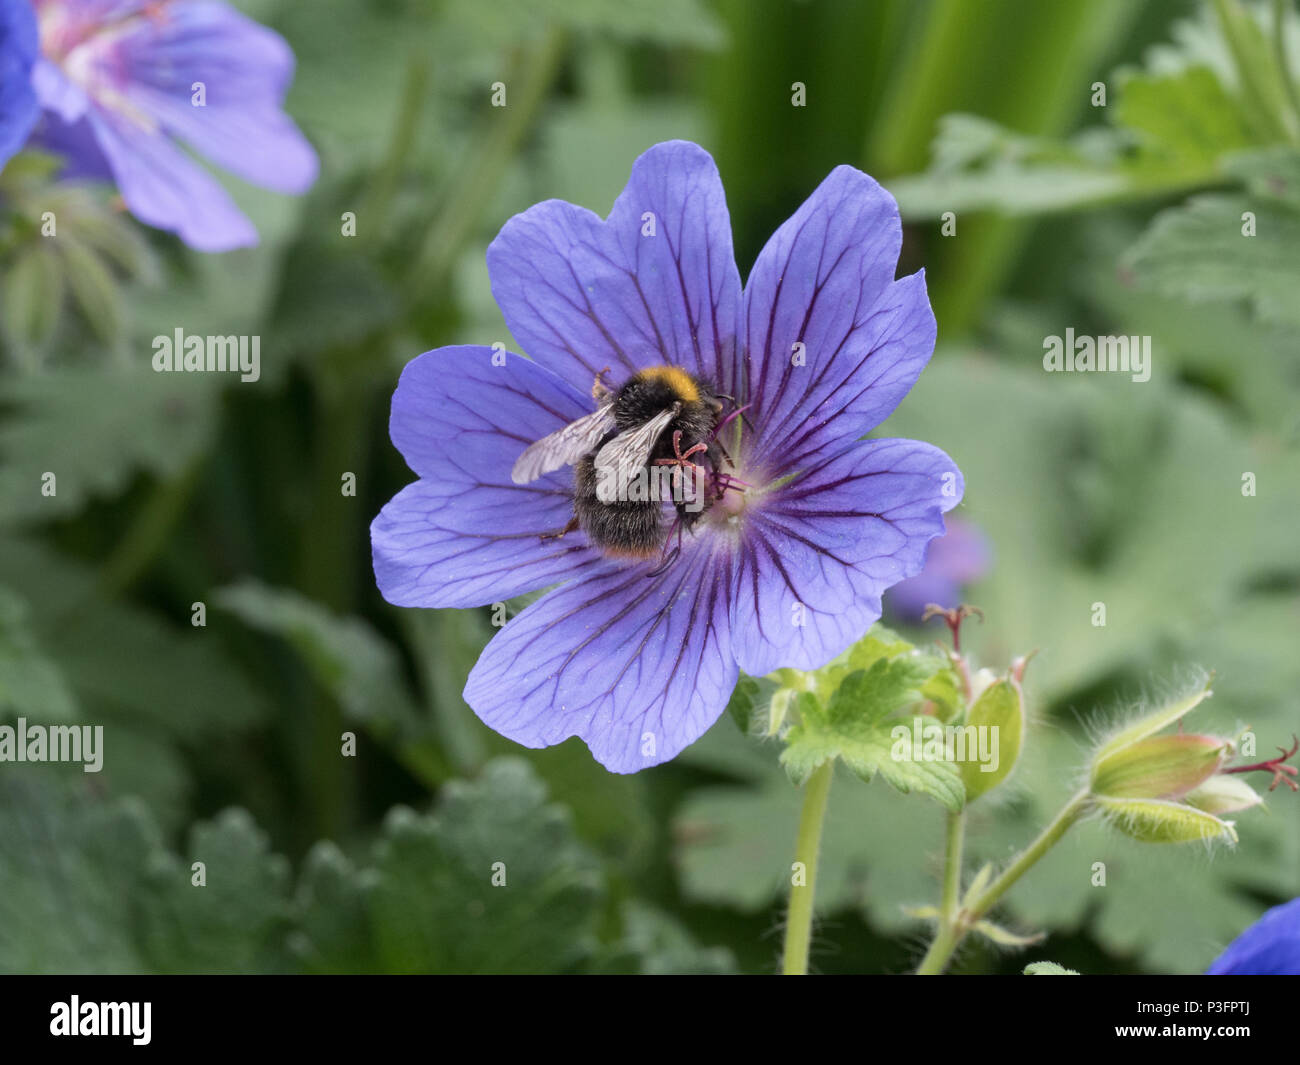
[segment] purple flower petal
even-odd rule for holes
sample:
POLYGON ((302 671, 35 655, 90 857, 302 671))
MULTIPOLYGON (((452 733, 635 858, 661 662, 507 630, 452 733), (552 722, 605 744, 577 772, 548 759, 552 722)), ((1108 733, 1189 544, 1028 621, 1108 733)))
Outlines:
POLYGON ((810 348, 808 365, 801 368, 807 379, 795 377, 776 398, 760 439, 753 444, 753 454, 782 469, 794 469, 809 450, 819 446, 823 428, 834 421, 834 433, 844 438, 858 438, 873 429, 891 413, 913 385, 933 352, 937 330, 922 271, 891 283, 873 309, 858 320, 835 358, 813 369, 810 348))
POLYGON ((32 70, 38 51, 36 19, 26 0, 0 0, 0 169, 23 146, 38 116, 38 103, 31 84, 32 70))
POLYGON ((177 138, 226 169, 258 185, 289 193, 301 193, 314 181, 318 168, 316 154, 281 107, 293 70, 293 53, 278 35, 216 0, 180 0, 154 5, 138 0, 39 0, 41 43, 45 56, 32 79, 47 117, 38 133, 42 145, 67 155, 69 176, 103 176, 109 170, 132 213, 148 224, 175 233, 197 250, 217 252, 258 243, 255 229, 222 187, 172 139, 177 138))
POLYGON ((42 150, 64 158, 64 164, 60 172, 60 178, 98 180, 114 183, 116 179, 109 161, 100 145, 92 114, 92 102, 84 89, 67 77, 58 66, 45 58, 40 58, 33 69, 32 80, 41 109, 41 115, 32 137, 33 144, 42 150))
POLYGON ((653 562, 628 567, 607 561, 589 578, 571 583, 532 605, 506 625, 488 645, 470 675, 463 696, 480 718, 494 730, 528 747, 549 746, 575 735, 585 740, 595 758, 613 772, 630 773, 670 759, 705 732, 724 710, 739 674, 731 653, 726 594, 726 552, 702 549, 685 552, 679 562, 656 577, 648 577, 653 562))
POLYGON ((945 453, 929 444, 901 439, 860 441, 837 453, 829 449, 813 458, 798 479, 758 503, 744 517, 740 564, 734 576, 731 594, 735 652, 742 671, 759 676, 780 667, 818 668, 860 638, 881 615, 881 596, 885 589, 921 570, 928 541, 944 532, 943 514, 958 503, 965 487, 959 470, 945 453))
POLYGON ((87 113, 97 143, 110 167, 131 213, 147 224, 176 233, 185 243, 200 251, 219 252, 257 244, 257 231, 218 182, 166 137, 139 126, 111 112, 96 109, 87 113))
MULTIPOLYGON (((459 345, 435 349, 413 359, 402 372, 391 408, 390 436, 414 472, 422 476, 445 478, 453 471, 464 479, 509 485, 512 464, 527 446, 595 409, 595 401, 539 365, 508 351, 475 345, 459 345)), ((572 471, 557 471, 533 483, 571 493, 572 471)))
POLYGON ((1207 971, 1207 975, 1300 975, 1300 897, 1272 908, 1234 940, 1212 964, 1207 971))
POLYGON ((510 220, 487 251, 493 292, 513 335, 528 354, 579 388, 588 388, 595 374, 608 365, 617 381, 642 367, 668 362, 698 372, 726 391, 735 386, 735 355, 741 296, 724 193, 712 158, 695 144, 677 141, 655 146, 639 158, 606 223, 590 211, 556 200, 541 203, 510 220))
POLYGON ((528 488, 477 485, 470 491, 457 483, 422 479, 408 486, 386 504, 371 525, 372 555, 377 584, 384 598, 394 605, 420 607, 473 607, 499 602, 563 581, 597 564, 601 556, 589 547, 581 531, 557 540, 542 540, 540 534, 562 530, 572 511, 571 502, 556 493, 540 501, 527 498, 528 488))
POLYGON ((572 515, 572 471, 562 469, 526 485, 514 485, 509 474, 516 458, 529 444, 593 409, 594 405, 554 375, 519 356, 473 345, 436 349, 413 360, 403 371, 392 405, 389 435, 421 480, 407 487, 385 506, 370 528, 378 588, 389 602, 405 606, 466 607, 499 601, 559 582, 597 563, 601 557, 577 530, 560 539, 541 540, 541 534, 560 531, 572 515))
POLYGON ((42 57, 37 62, 32 73, 32 82, 42 109, 53 114, 66 123, 71 124, 80 121, 91 107, 91 101, 84 89, 69 79, 57 65, 42 57))
POLYGON ((886 605, 892 615, 905 622, 920 624, 926 607, 932 603, 947 608, 959 606, 965 585, 982 577, 990 564, 990 547, 977 527, 970 523, 955 518, 948 521, 946 534, 929 542, 922 571, 917 575, 901 582, 890 589, 886 597, 886 605))
POLYGON ((194 2, 171 5, 162 19, 143 19, 114 43, 112 58, 130 72, 122 90, 124 98, 219 166, 257 185, 296 195, 310 187, 319 172, 316 153, 281 107, 293 76, 294 56, 283 38, 222 3, 194 2), (204 85, 204 106, 192 103, 195 82, 204 85))
POLYGON ((760 254, 745 288, 744 326, 747 352, 749 418, 762 429, 752 454, 796 459, 808 442, 801 435, 835 420, 834 431, 846 440, 860 437, 885 419, 911 387, 933 352, 935 325, 921 274, 893 281, 902 237, 895 200, 866 174, 843 165, 834 170, 793 216, 777 230, 760 254))

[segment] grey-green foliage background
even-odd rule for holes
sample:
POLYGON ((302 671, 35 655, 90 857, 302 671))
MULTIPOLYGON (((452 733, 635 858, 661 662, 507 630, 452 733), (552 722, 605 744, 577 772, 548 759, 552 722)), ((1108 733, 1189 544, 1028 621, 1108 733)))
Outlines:
MULTIPOLYGON (((969 489, 959 515, 984 530, 995 561, 968 597, 988 614, 966 641, 985 665, 1038 647, 1027 681, 1033 721, 1024 761, 1008 788, 973 809, 969 860, 1004 858, 1025 842, 1075 785, 1091 729, 1196 663, 1217 670, 1216 695, 1191 725, 1225 733, 1250 724, 1264 756, 1300 728, 1299 351, 1300 165, 1284 84, 1251 77, 1269 55, 1239 22, 1237 61, 1212 10, 1189 2, 582 0, 546 5, 448 0, 248 0, 238 6, 283 32, 299 56, 289 107, 322 153, 322 180, 296 201, 230 184, 263 235, 259 248, 206 258, 105 213, 106 191, 49 186, 47 174, 12 166, 0 181, 6 211, 33 212, 55 194, 88 235, 79 268, 12 241, 1 264, 0 471, 0 715, 105 725, 105 770, 0 764, 0 969, 8 971, 772 971, 799 799, 768 747, 743 737, 729 716, 676 762, 629 778, 607 775, 577 741, 543 752, 519 750, 482 727, 459 698, 463 680, 491 630, 487 612, 398 612, 372 586, 366 528, 382 503, 411 476, 386 438, 387 403, 404 361, 438 344, 509 339, 488 289, 483 250, 508 216, 548 196, 607 211, 638 153, 663 138, 696 138, 716 155, 726 186, 742 275, 770 233, 837 163, 856 163, 895 189, 908 221, 901 272, 925 266, 941 334, 934 362, 883 432, 933 440, 960 462, 969 489), (186 332, 262 335, 263 380, 249 385, 151 373, 149 337, 186 332), (1152 380, 1044 374, 1043 338, 1065 332, 1153 336, 1152 380), (508 107, 488 105, 494 81, 508 84, 508 107), (57 471, 58 496, 40 494, 42 472, 57 471), (357 757, 340 756, 343 732, 357 733, 357 757), (1242 211, 1256 214, 1257 236, 1241 237, 1242 211), (194 861, 205 863, 207 887, 190 887, 194 861), (356 213, 357 236, 341 236, 342 213, 356 213), (1092 626, 1092 603, 1107 604, 1107 626, 1092 626)), ((1283 790, 1242 820, 1235 853, 1138 846, 1085 824, 1010 895, 1004 918, 1051 936, 1035 953, 1087 972, 1200 971, 1239 929, 1300 887, 1300 806, 1283 790)), ((935 804, 843 776, 831 794, 814 965, 824 972, 900 971, 916 960, 922 928, 901 907, 932 900, 941 820, 935 804)), ((959 969, 1016 972, 1030 959, 969 948, 959 969)))

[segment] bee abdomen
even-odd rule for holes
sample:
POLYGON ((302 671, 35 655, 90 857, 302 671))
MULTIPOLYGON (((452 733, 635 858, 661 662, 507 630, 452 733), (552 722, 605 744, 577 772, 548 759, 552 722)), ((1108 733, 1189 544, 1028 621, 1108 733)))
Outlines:
POLYGON ((599 499, 593 453, 582 458, 575 466, 575 486, 574 509, 579 525, 591 541, 606 554, 624 557, 649 557, 659 552, 663 542, 660 503, 651 501, 615 500, 606 502, 599 499))

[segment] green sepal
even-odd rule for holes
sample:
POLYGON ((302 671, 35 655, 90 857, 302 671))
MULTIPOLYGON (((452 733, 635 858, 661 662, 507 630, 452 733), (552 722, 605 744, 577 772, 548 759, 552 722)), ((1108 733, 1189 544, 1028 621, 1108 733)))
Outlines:
POLYGON ((987 771, 979 761, 968 757, 959 763, 968 803, 991 790, 1007 778, 1016 765, 1023 743, 1024 726, 1023 695, 1019 684, 1009 676, 995 682, 983 691, 972 707, 966 719, 966 725, 997 730, 991 734, 997 738, 998 759, 996 768, 987 771))
POLYGON ((1185 804, 1157 799, 1114 798, 1099 795, 1095 801, 1109 823, 1123 833, 1141 842, 1158 843, 1175 843, 1224 839, 1236 844, 1237 834, 1231 822, 1224 821, 1214 815, 1185 804))
POLYGON ((1023 975, 1080 975, 1077 971, 1066 968, 1056 963, 1048 961, 1032 962, 1024 968, 1023 975))

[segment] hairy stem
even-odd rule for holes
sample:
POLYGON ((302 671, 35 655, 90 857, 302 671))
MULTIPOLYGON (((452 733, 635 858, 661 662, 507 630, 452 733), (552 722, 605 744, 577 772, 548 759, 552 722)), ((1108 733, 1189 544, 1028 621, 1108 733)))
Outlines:
POLYGON ((952 923, 955 919, 959 898, 965 825, 964 808, 947 814, 943 884, 941 900, 941 922, 952 923))
POLYGON ((815 770, 806 785, 795 849, 795 861, 802 864, 805 875, 803 884, 792 884, 784 947, 783 975, 807 975, 817 869, 821 836, 834 762, 828 761, 815 770))
MULTIPOLYGON (((977 899, 957 913, 951 921, 945 919, 948 885, 945 879, 944 906, 935 939, 917 970, 917 975, 933 975, 942 973, 968 929, 984 916, 1011 887, 1059 841, 1087 810, 1089 799, 1088 791, 1079 791, 1061 810, 1040 834, 977 899)), ((949 852, 950 856, 952 827, 949 823, 949 852)))

